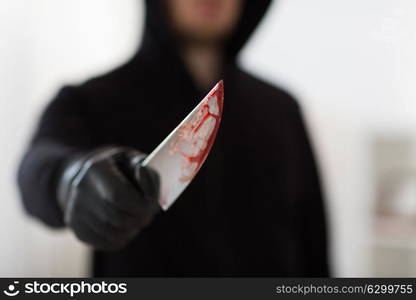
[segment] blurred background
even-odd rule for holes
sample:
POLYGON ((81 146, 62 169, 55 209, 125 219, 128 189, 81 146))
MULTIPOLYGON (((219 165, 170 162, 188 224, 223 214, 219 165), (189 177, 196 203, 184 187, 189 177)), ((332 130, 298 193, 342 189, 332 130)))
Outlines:
MULTIPOLYGON (((285 87, 298 97, 304 110, 319 161, 326 194, 330 229, 332 270, 334 276, 416 276, 416 55, 416 2, 412 0, 356 0, 344 1, 322 0, 276 0, 258 30, 240 56, 240 61, 245 68, 273 83, 285 87)), ((2 0, 0 6, 0 169, 0 276, 82 276, 86 274, 89 251, 68 232, 51 230, 26 215, 19 200, 15 182, 17 165, 40 112, 63 84, 82 82, 92 76, 106 71, 125 61, 136 49, 140 41, 143 18, 143 9, 141 0, 59 0, 2 0)))

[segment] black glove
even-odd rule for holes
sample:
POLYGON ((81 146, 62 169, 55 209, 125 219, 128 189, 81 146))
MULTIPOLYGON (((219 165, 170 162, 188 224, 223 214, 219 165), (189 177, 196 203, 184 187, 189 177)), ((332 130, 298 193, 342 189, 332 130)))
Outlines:
POLYGON ((159 190, 159 179, 157 173, 152 169, 141 166, 141 162, 145 155, 130 148, 120 147, 104 147, 90 153, 81 155, 71 160, 64 168, 59 179, 58 190, 58 201, 63 211, 65 223, 71 228, 79 239, 98 249, 107 250, 114 250, 123 248, 146 226, 150 223, 156 213, 160 210, 157 202, 159 190))

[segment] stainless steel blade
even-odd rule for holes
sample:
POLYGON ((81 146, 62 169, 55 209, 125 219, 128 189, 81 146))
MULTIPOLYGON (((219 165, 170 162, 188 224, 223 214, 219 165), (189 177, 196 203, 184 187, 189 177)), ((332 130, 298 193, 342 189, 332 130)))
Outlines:
POLYGON ((160 179, 160 194, 159 203, 163 210, 167 210, 175 201, 190 183, 203 164, 210 151, 215 139, 220 124, 223 108, 223 101, 224 93, 222 80, 215 85, 215 86, 207 95, 192 111, 163 141, 151 154, 149 154, 142 164, 153 168, 158 172, 160 179))

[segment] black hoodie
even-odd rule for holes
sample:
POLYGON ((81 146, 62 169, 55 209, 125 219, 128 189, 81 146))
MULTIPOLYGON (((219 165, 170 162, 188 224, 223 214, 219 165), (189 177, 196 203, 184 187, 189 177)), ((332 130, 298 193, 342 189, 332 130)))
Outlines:
MULTIPOLYGON (((298 104, 289 94, 257 79, 241 70, 236 63, 236 56, 266 11, 270 1, 256 1, 246 1, 243 15, 237 28, 227 43, 222 76, 224 80, 225 94, 223 120, 212 151, 195 179, 170 209, 157 215, 152 224, 124 249, 116 252, 94 251, 93 276, 328 276, 326 229, 323 201, 316 167, 298 104)), ((31 143, 19 169, 18 180, 23 202, 28 212, 52 227, 63 227, 64 223, 56 199, 56 174, 65 159, 80 151, 88 151, 100 146, 110 144, 130 146, 146 153, 150 153, 199 101, 206 91, 199 91, 178 54, 178 48, 169 30, 161 9, 162 1, 148 0, 144 37, 140 49, 130 61, 107 74, 94 78, 79 86, 65 86, 44 111, 31 143)))

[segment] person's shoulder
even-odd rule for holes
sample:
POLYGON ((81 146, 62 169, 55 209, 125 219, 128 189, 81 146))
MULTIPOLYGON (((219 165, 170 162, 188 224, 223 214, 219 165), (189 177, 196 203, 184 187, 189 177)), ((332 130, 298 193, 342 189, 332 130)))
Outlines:
POLYGON ((292 92, 287 89, 277 85, 275 85, 262 78, 253 75, 243 70, 238 70, 238 75, 241 89, 245 95, 249 95, 255 97, 257 104, 261 104, 261 106, 265 106, 271 109, 287 110, 295 112, 299 110, 299 105, 298 101, 296 97, 292 92))
POLYGON ((130 90, 132 85, 136 84, 139 79, 140 81, 140 74, 134 73, 134 69, 131 64, 124 64, 110 70, 90 77, 80 82, 76 83, 67 84, 59 88, 53 102, 79 104, 93 104, 98 101, 102 104, 106 103, 106 99, 112 99, 116 98, 117 94, 126 90, 130 90))
POLYGON ((118 90, 125 88, 133 82, 138 80, 140 76, 135 72, 134 67, 130 63, 126 63, 108 71, 94 76, 77 85, 77 89, 84 93, 98 93, 105 94, 110 93, 117 89, 118 90))

